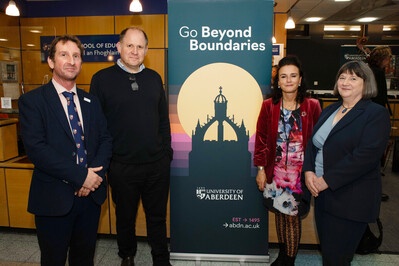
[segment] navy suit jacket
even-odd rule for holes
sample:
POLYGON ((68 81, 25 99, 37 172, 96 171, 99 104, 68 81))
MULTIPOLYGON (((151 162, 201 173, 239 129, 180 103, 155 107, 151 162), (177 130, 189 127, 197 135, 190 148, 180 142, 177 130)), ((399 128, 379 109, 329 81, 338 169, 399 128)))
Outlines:
MULTIPOLYGON (((81 188, 87 176, 88 169, 76 164, 76 147, 66 115, 56 90, 51 80, 49 83, 42 86, 21 96, 18 103, 21 135, 27 155, 34 165, 34 169, 30 189, 28 205, 28 211, 36 215, 53 216, 65 215, 72 207, 76 191, 81 188)), ((96 97, 78 88, 77 93, 79 98, 83 119, 85 139, 87 154, 88 167, 104 166, 103 170, 97 173, 104 179, 101 186, 89 195, 100 206, 106 198, 107 183, 105 178, 112 152, 112 139, 107 129, 106 120, 102 112, 99 102, 96 97)))
MULTIPOLYGON (((329 187, 316 198, 317 206, 332 214, 342 218, 363 222, 374 222, 379 215, 381 196, 381 181, 380 164, 381 158, 387 146, 390 132, 390 118, 387 109, 369 100, 361 100, 335 125, 326 139, 323 149, 324 178, 329 187)), ((315 160, 317 149, 311 140, 306 147, 303 171, 315 171, 315 160)), ((340 101, 325 108, 314 128, 312 137, 334 111, 343 103, 340 101)))

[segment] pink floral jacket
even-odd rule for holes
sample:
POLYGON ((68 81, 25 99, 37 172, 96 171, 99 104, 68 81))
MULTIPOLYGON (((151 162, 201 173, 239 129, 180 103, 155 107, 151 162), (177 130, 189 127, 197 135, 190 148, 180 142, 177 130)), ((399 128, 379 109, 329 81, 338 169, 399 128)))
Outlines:
MULTIPOLYGON (((270 98, 263 101, 257 123, 254 157, 253 161, 255 166, 264 166, 268 184, 272 182, 272 177, 276 154, 276 147, 278 124, 280 117, 280 111, 281 101, 277 104, 273 104, 272 99, 270 98)), ((313 127, 319 118, 321 111, 320 103, 317 99, 309 98, 305 98, 300 107, 302 122, 303 145, 305 150, 308 141, 312 133, 313 127)))

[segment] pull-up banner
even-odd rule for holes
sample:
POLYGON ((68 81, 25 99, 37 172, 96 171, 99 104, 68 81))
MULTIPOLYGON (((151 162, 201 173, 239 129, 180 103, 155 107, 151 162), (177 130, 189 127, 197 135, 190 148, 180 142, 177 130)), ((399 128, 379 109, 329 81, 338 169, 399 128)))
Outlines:
POLYGON ((273 0, 168 0, 168 83, 172 137, 174 152, 171 174, 171 257, 176 259, 244 261, 257 261, 268 262, 268 215, 262 203, 262 194, 258 191, 255 180, 256 170, 252 165, 256 122, 264 95, 269 92, 272 57, 272 44, 273 0))

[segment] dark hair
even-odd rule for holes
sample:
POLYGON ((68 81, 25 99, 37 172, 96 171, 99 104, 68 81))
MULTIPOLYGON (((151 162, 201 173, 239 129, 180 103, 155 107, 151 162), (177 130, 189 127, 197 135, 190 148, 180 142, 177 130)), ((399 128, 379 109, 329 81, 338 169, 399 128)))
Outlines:
POLYGON ((365 62, 361 61, 350 61, 341 66, 336 76, 336 81, 334 87, 334 92, 333 90, 334 95, 339 95, 338 88, 338 79, 342 73, 347 73, 354 74, 359 77, 363 79, 364 83, 362 95, 362 99, 369 99, 375 97, 377 94, 377 87, 373 72, 370 68, 365 62))
POLYGON ((372 50, 367 58, 367 62, 368 62, 370 66, 375 66, 379 68, 381 68, 381 65, 384 60, 392 56, 392 52, 389 46, 377 46, 372 50))
POLYGON ((300 77, 302 78, 300 86, 298 87, 298 91, 297 95, 296 100, 298 103, 302 103, 306 95, 307 88, 301 64, 299 59, 295 56, 291 55, 292 56, 287 56, 281 59, 278 64, 277 73, 276 77, 273 82, 273 89, 274 87, 272 94, 273 103, 276 104, 279 102, 282 96, 282 91, 280 87, 278 86, 279 74, 280 69, 284 66, 290 65, 294 65, 298 68, 300 77))
POLYGON ((54 60, 54 59, 56 51, 56 47, 57 43, 62 42, 62 44, 66 43, 68 41, 74 42, 76 44, 80 51, 81 55, 83 55, 84 49, 84 48, 81 42, 76 36, 72 35, 62 35, 64 36, 59 36, 54 39, 51 44, 49 50, 48 56, 53 62, 54 60))
POLYGON ((133 26, 129 27, 128 27, 121 31, 119 38, 119 42, 122 42, 125 36, 127 31, 130 30, 136 30, 142 32, 144 36, 146 43, 147 46, 148 44, 148 39, 147 35, 143 29, 139 27, 133 26))

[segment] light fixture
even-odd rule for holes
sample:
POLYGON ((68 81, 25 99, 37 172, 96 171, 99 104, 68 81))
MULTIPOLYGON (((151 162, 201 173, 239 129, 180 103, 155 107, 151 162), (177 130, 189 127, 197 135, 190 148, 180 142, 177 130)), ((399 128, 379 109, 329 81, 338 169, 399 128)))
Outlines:
POLYGON ((322 20, 322 17, 309 17, 305 19, 305 21, 310 22, 318 22, 322 20))
POLYGON ((275 44, 277 41, 275 37, 273 35, 272 40, 272 44, 275 44))
POLYGON ((20 16, 20 13, 18 7, 17 7, 15 2, 12 0, 10 0, 8 5, 5 11, 6 15, 13 16, 20 16))
POLYGON ((285 29, 294 29, 295 27, 295 23, 291 16, 289 16, 285 24, 285 29))
POLYGON ((142 12, 143 10, 142 5, 139 0, 133 0, 130 5, 129 10, 131 12, 142 12))
POLYGON ((372 22, 378 19, 377 17, 364 17, 359 19, 356 21, 364 23, 371 22, 372 22))
MULTIPOLYGON (((292 17, 291 16, 291 8, 292 10, 293 6, 291 6, 291 4, 289 0, 289 5, 290 7, 288 11, 288 18, 285 24, 285 29, 294 29, 295 27, 295 23, 292 17)), ((294 5, 295 7, 295 4, 294 5)))

